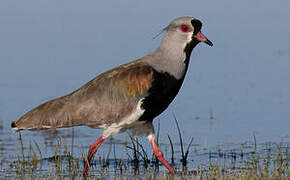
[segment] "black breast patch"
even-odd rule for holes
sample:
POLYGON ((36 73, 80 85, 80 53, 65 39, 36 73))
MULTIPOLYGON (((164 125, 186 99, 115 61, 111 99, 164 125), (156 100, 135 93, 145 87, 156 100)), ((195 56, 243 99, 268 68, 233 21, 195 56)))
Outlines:
POLYGON ((143 100, 142 107, 145 111, 143 115, 138 119, 141 121, 151 121, 165 110, 173 100, 177 94, 181 86, 184 79, 184 75, 181 79, 177 79, 173 76, 166 72, 158 72, 154 70, 153 76, 153 80, 151 88, 148 91, 149 95, 143 100))

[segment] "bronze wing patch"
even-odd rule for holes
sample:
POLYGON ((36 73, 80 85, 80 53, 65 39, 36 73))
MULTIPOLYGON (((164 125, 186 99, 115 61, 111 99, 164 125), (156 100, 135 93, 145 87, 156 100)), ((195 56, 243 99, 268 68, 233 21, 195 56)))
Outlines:
POLYGON ((119 74, 119 78, 120 82, 122 85, 125 97, 128 99, 135 98, 137 102, 138 101, 142 98, 147 96, 152 83, 153 77, 153 72, 151 67, 147 66, 136 66, 126 70, 119 74))

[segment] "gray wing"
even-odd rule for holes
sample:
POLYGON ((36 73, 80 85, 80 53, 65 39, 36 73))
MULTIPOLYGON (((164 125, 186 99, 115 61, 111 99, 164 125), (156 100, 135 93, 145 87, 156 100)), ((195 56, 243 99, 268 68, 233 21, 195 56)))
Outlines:
POLYGON ((68 95, 49 101, 40 105, 28 112, 23 116, 12 122, 12 128, 19 130, 25 129, 32 130, 38 130, 42 129, 66 127, 85 125, 94 128, 104 128, 111 125, 113 123, 117 123, 132 112, 140 99, 148 95, 148 90, 151 86, 153 73, 151 68, 147 65, 138 61, 133 61, 132 63, 126 64, 106 72, 95 78, 77 90, 68 95))

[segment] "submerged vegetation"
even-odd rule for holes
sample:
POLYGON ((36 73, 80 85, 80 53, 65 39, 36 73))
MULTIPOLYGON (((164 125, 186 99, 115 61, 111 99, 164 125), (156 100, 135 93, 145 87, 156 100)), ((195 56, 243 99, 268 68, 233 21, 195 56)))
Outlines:
MULTIPOLYGON (((169 174, 165 168, 158 162, 151 152, 147 152, 143 144, 136 138, 129 136, 129 141, 125 144, 127 153, 125 158, 121 158, 116 155, 116 150, 115 143, 111 140, 106 154, 95 156, 90 167, 88 179, 188 179, 285 179, 289 179, 290 175, 289 168, 289 162, 290 158, 289 149, 289 143, 285 142, 278 143, 269 143, 257 144, 255 136, 253 136, 253 141, 231 146, 227 145, 219 145, 218 148, 197 150, 192 144, 194 138, 184 140, 176 119, 174 116, 178 132, 179 142, 175 142, 168 136, 169 143, 166 147, 166 153, 170 164, 177 170, 177 174, 173 176, 169 174)), ((77 155, 75 155, 74 129, 72 129, 71 136, 71 142, 59 134, 54 134, 55 138, 54 154, 46 158, 43 151, 36 141, 32 140, 25 143, 19 131, 19 142, 15 147, 16 157, 11 158, 9 157, 1 157, 0 172, 0 179, 82 179, 82 170, 85 163, 86 155, 85 150, 77 155), (9 167, 3 165, 3 162, 9 162, 9 167)), ((158 142, 159 133, 160 125, 158 125, 157 140, 158 142)), ((0 149, 5 148, 1 145, 0 149)))

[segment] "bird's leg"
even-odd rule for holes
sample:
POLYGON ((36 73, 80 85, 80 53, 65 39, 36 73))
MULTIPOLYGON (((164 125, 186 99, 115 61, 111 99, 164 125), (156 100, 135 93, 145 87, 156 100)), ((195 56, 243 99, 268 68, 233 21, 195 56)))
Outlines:
POLYGON ((169 170, 171 174, 175 174, 175 171, 174 170, 168 163, 165 159, 162 153, 158 147, 157 143, 156 142, 153 134, 149 134, 148 137, 149 140, 152 145, 153 152, 154 154, 161 163, 169 170))
POLYGON ((85 177, 87 176, 87 172, 89 168, 90 164, 90 162, 93 156, 96 152, 98 148, 102 143, 105 139, 103 136, 101 137, 92 144, 91 144, 89 149, 86 163, 85 167, 83 171, 83 176, 85 177))

